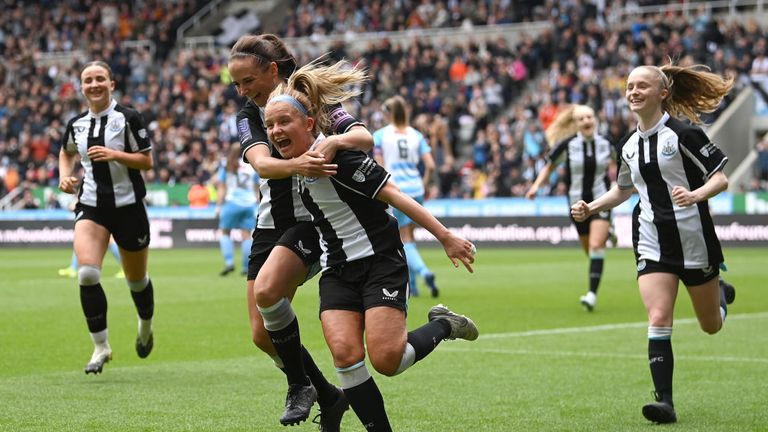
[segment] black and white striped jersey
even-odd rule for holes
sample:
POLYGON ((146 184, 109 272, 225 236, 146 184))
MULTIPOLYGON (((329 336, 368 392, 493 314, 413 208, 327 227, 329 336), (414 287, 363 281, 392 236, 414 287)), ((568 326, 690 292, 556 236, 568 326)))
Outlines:
POLYGON ((644 132, 637 130, 624 141, 620 148, 620 164, 617 182, 621 189, 636 187, 640 198, 633 214, 633 241, 637 260, 647 259, 685 268, 704 268, 722 263, 723 256, 706 201, 687 207, 680 207, 674 204, 671 193, 674 186, 682 186, 692 191, 700 187, 715 173, 723 168, 728 158, 714 145, 700 128, 683 123, 665 113, 659 122, 652 128, 644 132))
POLYGON ((122 207, 140 202, 146 194, 146 189, 140 170, 128 167, 117 161, 101 162, 91 161, 87 154, 88 148, 95 146, 101 146, 129 153, 147 152, 151 150, 151 144, 148 133, 140 114, 136 111, 118 104, 114 99, 104 112, 96 113, 89 111, 80 114, 69 121, 63 139, 62 148, 69 153, 79 153, 85 174, 78 198, 80 203, 93 207, 106 208, 122 207))
POLYGON ((321 237, 321 245, 323 252, 320 262, 323 268, 330 267, 370 256, 375 254, 402 248, 396 219, 387 212, 388 205, 375 198, 390 178, 390 174, 362 151, 338 151, 333 161, 338 166, 337 175, 317 178, 300 177, 300 192, 303 203, 310 213, 321 237))
MULTIPOLYGON (((271 179, 261 178, 259 184, 261 199, 258 210, 257 227, 261 229, 273 229, 284 230, 291 227, 300 221, 310 221, 311 217, 302 204, 298 194, 298 176, 293 176, 288 178, 278 179, 271 179)), ((263 109, 259 107, 249 100, 237 114, 237 124, 241 150, 241 158, 247 163, 245 155, 250 148, 257 145, 266 145, 270 150, 271 157, 283 159, 276 148, 269 143, 263 121, 263 109)), ((331 134, 340 134, 346 132, 353 126, 362 124, 352 116, 340 105, 330 107, 329 111, 331 120, 330 130, 331 134)))
POLYGON ((592 140, 587 140, 579 133, 563 140, 552 149, 548 155, 549 161, 555 166, 559 165, 564 162, 566 174, 565 180, 568 190, 569 203, 572 205, 580 200, 590 202, 606 193, 610 187, 610 180, 607 173, 610 160, 614 157, 614 148, 610 141, 599 135, 595 134, 592 140))

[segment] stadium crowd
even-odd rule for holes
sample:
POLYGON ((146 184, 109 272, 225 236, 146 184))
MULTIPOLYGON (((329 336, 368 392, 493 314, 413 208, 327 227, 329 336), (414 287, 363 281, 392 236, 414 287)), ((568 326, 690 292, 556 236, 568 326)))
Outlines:
MULTIPOLYGON (((608 16, 610 9, 600 10, 587 2, 528 2, 521 9, 507 1, 478 2, 484 7, 468 8, 468 1, 367 1, 368 7, 356 8, 346 2, 297 0, 286 19, 282 35, 295 36, 377 29, 388 30, 524 21, 550 19, 553 28, 538 35, 526 35, 513 47, 503 37, 485 44, 470 40, 432 44, 415 38, 404 47, 383 38, 360 53, 347 53, 341 45, 332 52, 330 58, 346 57, 369 69, 372 77, 358 108, 358 117, 365 119, 371 131, 385 124, 380 102, 397 93, 412 105, 413 125, 425 133, 436 152, 439 179, 430 192, 431 197, 465 197, 522 196, 543 165, 547 147, 543 132, 562 107, 573 102, 589 105, 596 110, 601 134, 617 142, 635 124, 623 98, 624 80, 629 70, 636 64, 661 64, 668 56, 684 64, 704 63, 716 72, 734 75, 741 87, 768 74, 765 57, 768 46, 768 31, 756 21, 739 22, 713 16, 702 9, 693 19, 679 19, 678 13, 608 16), (396 15, 387 11, 400 7, 396 15)), ((179 2, 106 3, 96 9, 95 2, 5 2, 0 22, 0 196, 15 188, 58 184, 57 157, 65 120, 85 109, 79 90, 80 59, 102 58, 114 69, 120 103, 138 108, 151 128, 156 165, 146 176, 146 182, 166 184, 208 182, 231 145, 237 145, 236 111, 242 102, 230 84, 225 55, 174 48, 175 29, 204 2, 191 0, 179 2), (70 52, 74 61, 53 61, 55 53, 70 52)), ((768 177, 765 142, 761 142, 754 189, 767 189, 768 177)), ((563 186, 554 172, 550 188, 541 188, 544 194, 563 194, 563 186)), ((33 200, 23 206, 46 206, 33 200)), ((298 55, 300 64, 312 58, 298 55)))

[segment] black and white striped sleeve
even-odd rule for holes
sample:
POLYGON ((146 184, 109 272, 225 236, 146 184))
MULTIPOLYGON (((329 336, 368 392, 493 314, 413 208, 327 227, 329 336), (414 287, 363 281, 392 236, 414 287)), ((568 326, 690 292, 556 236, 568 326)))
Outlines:
POLYGON ((706 178, 708 178, 718 171, 722 170, 728 160, 724 153, 718 148, 700 128, 696 127, 692 127, 684 131, 681 137, 681 143, 680 147, 683 154, 693 162, 706 178))
POLYGON ((137 111, 131 110, 125 110, 126 122, 128 127, 127 134, 128 148, 131 153, 145 152, 151 150, 151 142, 148 131, 141 116, 137 111))
POLYGON ((370 198, 375 198, 379 192, 384 186, 390 177, 390 174, 373 159, 363 152, 354 150, 343 150, 338 152, 334 159, 334 163, 338 164, 338 169, 337 174, 331 177, 333 181, 348 189, 370 198))

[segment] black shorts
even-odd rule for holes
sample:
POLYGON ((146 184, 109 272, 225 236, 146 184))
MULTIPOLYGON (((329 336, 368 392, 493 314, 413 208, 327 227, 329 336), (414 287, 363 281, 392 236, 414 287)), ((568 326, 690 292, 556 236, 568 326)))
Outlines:
POLYGON ((320 304, 320 312, 327 310, 347 310, 361 312, 376 306, 389 306, 400 310, 407 311, 407 307, 409 275, 407 263, 402 249, 398 249, 356 260, 329 268, 323 272, 319 282, 320 304))
POLYGON ((611 218, 611 210, 606 210, 589 216, 587 219, 582 222, 577 222, 570 214, 569 217, 576 228, 577 232, 579 236, 588 235, 590 231, 590 224, 592 220, 605 220, 610 222, 611 218))
POLYGON ((677 275, 682 282, 687 286, 695 286, 703 284, 719 276, 719 265, 713 265, 705 268, 691 269, 687 269, 682 267, 669 265, 649 260, 644 259, 637 262, 637 274, 638 278, 642 275, 652 273, 668 273, 677 275))
POLYGON ((79 203, 75 207, 75 224, 81 220, 90 220, 106 228, 114 238, 117 245, 128 251, 139 251, 148 247, 150 243, 150 236, 149 223, 146 210, 142 202, 117 208, 101 208, 89 206, 79 203))
POLYGON ((256 228, 253 233, 253 241, 248 263, 248 273, 247 280, 254 280, 274 247, 280 245, 291 249, 304 263, 310 270, 307 276, 306 280, 310 279, 320 271, 319 260, 322 252, 319 242, 319 235, 312 222, 300 222, 285 231, 273 229, 266 229, 256 228))

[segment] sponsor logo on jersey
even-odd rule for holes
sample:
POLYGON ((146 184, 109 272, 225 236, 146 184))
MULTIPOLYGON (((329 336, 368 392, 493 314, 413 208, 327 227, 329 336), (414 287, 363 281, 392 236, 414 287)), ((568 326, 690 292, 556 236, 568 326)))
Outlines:
POLYGON ((599 213, 599 217, 605 219, 607 219, 609 216, 609 211, 600 211, 599 213))
POLYGON ((645 269, 647 264, 645 260, 640 260, 637 265, 637 271, 639 272, 645 269))
POLYGON ((709 275, 710 274, 714 271, 714 267, 713 266, 709 266, 702 269, 702 270, 705 275, 709 275))
POLYGON ((675 155, 677 151, 676 147, 671 141, 667 141, 662 147, 661 154, 666 157, 669 158, 675 155))
POLYGON ((252 138, 252 135, 249 124, 248 119, 244 118, 239 120, 237 124, 238 134, 239 132, 239 138, 241 143, 245 143, 247 141, 252 138))
POLYGON ((77 126, 79 127, 75 127, 74 129, 77 134, 80 134, 84 132, 86 128, 82 126, 77 126))
POLYGON ((137 243, 139 246, 143 246, 147 242, 148 238, 148 234, 146 234, 142 237, 137 238, 137 243))
POLYGON ((628 151, 624 153, 624 159, 628 161, 630 161, 636 156, 637 152, 635 151, 630 153, 629 151, 628 151))
POLYGON ((299 250, 303 253, 305 257, 311 254, 312 252, 312 250, 304 247, 302 239, 297 242, 297 246, 299 250))
POLYGON ((382 291, 383 295, 383 299, 392 301, 397 300, 397 295, 399 294, 399 290, 395 290, 394 292, 390 292, 385 288, 383 288, 382 291))

